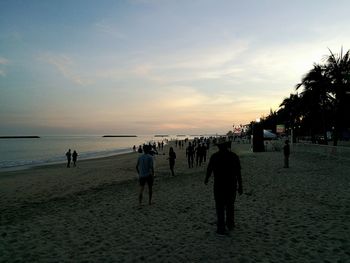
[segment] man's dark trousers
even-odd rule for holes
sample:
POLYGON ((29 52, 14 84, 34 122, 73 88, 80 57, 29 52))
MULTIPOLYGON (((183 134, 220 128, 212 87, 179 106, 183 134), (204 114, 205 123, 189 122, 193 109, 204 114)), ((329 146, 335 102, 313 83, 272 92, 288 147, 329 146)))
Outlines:
POLYGON ((224 185, 215 185, 214 183, 214 195, 216 207, 217 219, 217 232, 221 232, 225 231, 225 225, 231 230, 234 226, 234 204, 236 196, 236 192, 235 188, 228 189, 228 185, 222 186, 224 185), (225 211, 226 213, 226 221, 225 218, 225 211))

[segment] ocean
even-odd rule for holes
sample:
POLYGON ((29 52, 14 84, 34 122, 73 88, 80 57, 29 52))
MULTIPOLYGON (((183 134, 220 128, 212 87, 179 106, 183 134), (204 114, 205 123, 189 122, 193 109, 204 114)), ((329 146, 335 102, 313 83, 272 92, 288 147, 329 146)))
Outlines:
POLYGON ((65 153, 70 149, 73 151, 75 150, 79 153, 78 160, 103 157, 131 152, 134 145, 142 145, 143 143, 163 141, 174 139, 184 139, 185 137, 170 136, 164 137, 159 137, 152 135, 139 135, 136 137, 108 137, 108 138, 100 136, 41 136, 40 138, 10 139, 0 139, 0 171, 9 170, 15 170, 40 165, 58 163, 62 163, 66 161, 65 153))

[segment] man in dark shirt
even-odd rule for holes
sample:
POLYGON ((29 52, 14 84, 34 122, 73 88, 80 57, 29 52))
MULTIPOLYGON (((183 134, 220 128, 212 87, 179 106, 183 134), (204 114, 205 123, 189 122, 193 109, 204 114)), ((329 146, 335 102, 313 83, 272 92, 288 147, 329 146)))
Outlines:
POLYGON ((243 192, 240 161, 237 155, 228 149, 228 143, 224 140, 220 140, 217 144, 219 151, 213 154, 210 158, 204 183, 207 185, 212 172, 214 175, 214 194, 217 217, 217 233, 221 235, 226 234, 225 224, 229 230, 231 230, 235 227, 234 216, 234 204, 236 196, 236 190, 241 195, 243 192), (226 221, 225 218, 225 211, 226 213, 226 221))
POLYGON ((153 158, 150 153, 151 147, 152 146, 146 145, 145 145, 143 150, 144 154, 140 155, 137 160, 136 169, 138 173, 139 177, 140 188, 139 197, 139 204, 141 207, 142 201, 144 188, 146 183, 148 184, 149 202, 150 206, 152 202, 152 192, 154 177, 154 163, 153 158))
POLYGON ((70 166, 72 154, 71 153, 71 149, 70 149, 66 152, 67 162, 67 168, 71 167, 70 166))
POLYGON ((289 168, 289 159, 290 151, 289 140, 287 140, 286 139, 285 144, 283 148, 284 156, 284 168, 289 168))
POLYGON ((195 153, 193 145, 192 146, 191 142, 189 142, 189 145, 186 150, 186 155, 188 162, 188 164, 189 168, 193 168, 194 158, 194 151, 195 153))

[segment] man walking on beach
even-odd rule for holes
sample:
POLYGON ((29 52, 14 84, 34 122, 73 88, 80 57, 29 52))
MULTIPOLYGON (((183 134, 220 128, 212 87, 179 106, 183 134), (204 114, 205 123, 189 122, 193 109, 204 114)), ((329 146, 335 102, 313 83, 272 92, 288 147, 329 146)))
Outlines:
POLYGON ((67 163, 67 168, 71 167, 70 166, 72 153, 71 155, 71 149, 69 149, 67 153, 66 151, 67 163))
POLYGON ((76 167, 76 163, 78 155, 79 154, 75 151, 77 150, 74 150, 72 155, 73 165, 75 167, 76 167))
POLYGON ((214 194, 217 217, 217 233, 221 235, 226 234, 225 224, 229 230, 231 230, 235 227, 234 214, 234 205, 237 189, 240 196, 243 192, 240 161, 239 157, 228 149, 228 143, 223 139, 216 144, 220 150, 213 154, 210 158, 204 183, 207 185, 211 174, 214 173, 214 194), (226 213, 226 221, 225 218, 225 211, 226 213))
POLYGON ((153 157, 149 154, 151 149, 150 145, 145 145, 143 150, 144 154, 140 155, 137 162, 136 169, 138 173, 139 177, 140 188, 139 197, 139 204, 141 205, 142 203, 143 193, 146 182, 148 186, 149 198, 149 205, 151 205, 152 197, 152 190, 154 174, 154 168, 153 157))
POLYGON ((290 151, 289 140, 287 140, 286 139, 285 144, 283 148, 284 156, 284 168, 289 168, 289 159, 290 151))
POLYGON ((190 141, 189 144, 186 150, 186 155, 188 162, 188 164, 189 168, 193 168, 194 159, 194 155, 195 151, 193 146, 192 145, 190 141))

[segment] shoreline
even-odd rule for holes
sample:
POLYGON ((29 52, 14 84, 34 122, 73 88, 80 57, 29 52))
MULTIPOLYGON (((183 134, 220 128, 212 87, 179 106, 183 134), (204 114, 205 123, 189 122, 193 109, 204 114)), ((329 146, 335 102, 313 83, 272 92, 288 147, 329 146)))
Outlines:
MULTIPOLYGON (((346 151, 346 159, 350 159, 350 145, 348 144, 335 146, 331 145, 324 145, 301 142, 300 143, 292 144, 296 147, 300 148, 306 146, 317 150, 311 151, 316 154, 326 155, 330 155, 329 151, 321 150, 327 148, 334 149, 334 148, 338 149, 339 154, 346 151)), ((0 177, 2 173, 29 170, 37 168, 50 166, 57 165, 62 165, 66 164, 66 161, 53 161, 55 162, 50 162, 35 164, 28 164, 10 167, 0 168, 0 177)), ((130 154, 134 153, 131 147, 129 150, 124 149, 118 149, 123 151, 119 153, 113 153, 100 156, 91 157, 87 157, 82 159, 78 158, 78 163, 91 160, 95 160, 107 158, 122 155, 130 154)), ((336 156, 337 154, 333 152, 332 155, 337 158, 344 158, 341 156, 336 156)), ((170 144, 170 143, 174 144, 175 140, 173 140, 168 142, 164 147, 170 144)), ((272 149, 269 148, 267 152, 272 149)), ((307 151, 309 149, 302 149, 307 151)), ((271 147, 269 143, 268 147, 271 147)), ((214 145, 211 146, 214 147, 214 145)))
MULTIPOLYGON (((68 162, 66 161, 58 161, 56 162, 50 162, 35 164, 28 164, 10 167, 8 167, 0 168, 0 175, 1 177, 1 173, 17 171, 29 170, 32 169, 49 166, 65 164, 68 162)), ((109 155, 108 154, 106 155, 94 157, 89 157, 81 159, 78 158, 77 163, 80 162, 82 162, 90 160, 101 159, 116 156, 121 155, 134 153, 132 149, 129 149, 131 150, 127 152, 113 153, 109 155)))
MULTIPOLYGON (((17 156, 15 151, 8 155, 6 151, 6 147, 11 150, 13 146, 4 145, 0 152, 0 156, 3 156, 0 161, 0 172, 23 170, 29 169, 33 167, 50 164, 57 164, 66 162, 66 158, 65 153, 68 148, 72 148, 71 144, 74 140, 72 136, 68 136, 68 139, 62 141, 62 145, 69 145, 65 147, 61 147, 57 142, 60 142, 60 137, 64 138, 67 136, 49 136, 43 138, 46 145, 53 143, 53 151, 46 146, 38 145, 42 153, 43 152, 48 152, 48 154, 44 155, 37 150, 33 152, 28 151, 29 147, 24 150, 17 156)), ((99 136, 91 135, 93 140, 88 139, 89 136, 84 136, 83 140, 73 144, 73 148, 78 149, 78 160, 84 160, 105 157, 126 153, 133 152, 132 145, 138 145, 149 142, 152 138, 147 135, 140 135, 135 138, 127 137, 105 138, 99 136), (109 140, 113 140, 110 143, 109 140)), ((82 136, 76 136, 80 138, 82 136)))

